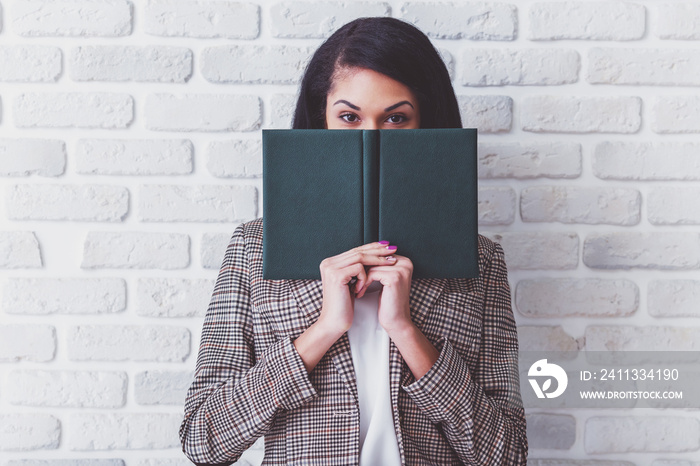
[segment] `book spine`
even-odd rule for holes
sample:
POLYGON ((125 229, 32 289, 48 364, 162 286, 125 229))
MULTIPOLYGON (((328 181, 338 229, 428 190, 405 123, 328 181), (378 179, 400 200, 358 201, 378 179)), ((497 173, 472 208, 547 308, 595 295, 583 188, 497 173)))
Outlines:
POLYGON ((364 223, 364 243, 379 241, 378 235, 379 225, 379 156, 380 130, 363 130, 363 201, 364 223))

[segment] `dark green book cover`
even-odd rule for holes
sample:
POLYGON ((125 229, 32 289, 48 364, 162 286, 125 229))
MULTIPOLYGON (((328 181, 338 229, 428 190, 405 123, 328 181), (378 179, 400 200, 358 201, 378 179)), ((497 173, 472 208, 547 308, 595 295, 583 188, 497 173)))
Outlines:
POLYGON ((477 227, 477 134, 475 129, 419 129, 415 130, 263 130, 263 277, 267 279, 320 279, 319 263, 324 259, 372 241, 386 240, 398 246, 397 253, 411 259, 414 265, 413 278, 468 278, 478 276, 477 227))

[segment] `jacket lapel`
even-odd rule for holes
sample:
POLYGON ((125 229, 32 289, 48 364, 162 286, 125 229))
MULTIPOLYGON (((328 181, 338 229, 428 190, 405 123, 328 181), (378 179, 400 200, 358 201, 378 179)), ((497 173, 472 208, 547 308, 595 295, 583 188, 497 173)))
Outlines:
POLYGON ((319 280, 303 279, 292 279, 286 280, 301 312, 307 321, 309 326, 316 322, 319 318, 322 304, 322 282, 319 280))
MULTIPOLYGON (((412 320, 417 327, 422 330, 426 319, 436 300, 442 292, 446 284, 446 279, 417 279, 412 282, 409 298, 412 320)), ((405 456, 399 415, 398 400, 399 392, 402 385, 410 384, 414 379, 408 368, 404 371, 405 364, 396 346, 391 341, 390 348, 390 382, 391 402, 397 439, 402 460, 405 464, 405 456)))
POLYGON ((447 283, 447 279, 417 279, 412 281, 409 298, 411 311, 411 316, 414 323, 418 328, 422 330, 427 316, 437 299, 443 291, 447 283))
MULTIPOLYGON (((419 279, 413 280, 409 297, 412 319, 415 325, 422 331, 426 319, 435 302, 442 292, 445 287, 447 279, 419 279)), ((396 346, 392 343, 390 346, 390 373, 392 406, 395 411, 395 416, 398 411, 398 394, 401 385, 405 385, 410 383, 414 378, 406 366, 406 371, 403 371, 405 364, 396 346)))
MULTIPOLYGON (((322 282, 319 280, 298 280, 288 280, 290 288, 298 304, 300 310, 306 319, 309 326, 316 322, 320 316, 322 304, 322 282)), ((356 381, 348 337, 345 333, 329 350, 327 354, 332 360, 345 384, 353 395, 357 402, 358 396, 356 381)))

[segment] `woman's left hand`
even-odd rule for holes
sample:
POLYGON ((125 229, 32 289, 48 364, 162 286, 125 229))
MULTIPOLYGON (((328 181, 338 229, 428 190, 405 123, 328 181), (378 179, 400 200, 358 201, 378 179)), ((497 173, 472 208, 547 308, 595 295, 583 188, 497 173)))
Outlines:
POLYGON ((377 280, 384 285, 380 297, 378 309, 378 316, 379 322, 394 343, 417 381, 426 374, 438 359, 439 353, 435 347, 415 325, 412 320, 409 302, 413 264, 409 258, 394 254, 396 261, 393 265, 388 266, 380 265, 370 267, 367 273, 367 281, 362 290, 357 294, 357 298, 362 297, 370 283, 377 280))
POLYGON ((378 310, 378 318, 380 324, 390 336, 397 332, 402 332, 412 327, 409 299, 413 269, 413 264, 409 258, 395 254, 396 261, 393 265, 387 266, 378 265, 370 267, 367 273, 367 281, 362 290, 358 293, 357 298, 362 297, 370 283, 377 281, 383 284, 378 310))

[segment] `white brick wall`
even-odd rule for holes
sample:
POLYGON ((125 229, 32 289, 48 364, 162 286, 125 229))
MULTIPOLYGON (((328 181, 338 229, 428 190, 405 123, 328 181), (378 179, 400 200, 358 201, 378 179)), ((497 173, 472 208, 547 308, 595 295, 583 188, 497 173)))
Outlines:
POLYGON ((105 129, 126 128, 132 122, 134 113, 134 104, 133 99, 130 95, 114 93, 27 93, 19 96, 15 99, 13 109, 17 127, 24 128, 36 127, 41 128, 101 128, 105 129))
MULTIPOLYGON (((465 126, 478 127, 479 219, 481 233, 503 244, 522 349, 544 351, 671 349, 698 350, 700 339, 700 138, 700 0, 555 1, 305 0, 0 0, 0 370, 0 466, 185 466, 176 435, 185 394, 194 369, 202 320, 224 251, 236 224, 262 215, 261 128, 289 128, 299 80, 308 57, 321 41, 344 23, 359 16, 394 16, 414 23, 429 35, 448 65, 465 126)), ((694 466, 700 453, 698 411, 560 410, 528 412, 531 466, 694 466)), ((262 444, 258 442, 239 464, 259 464, 262 444)))

